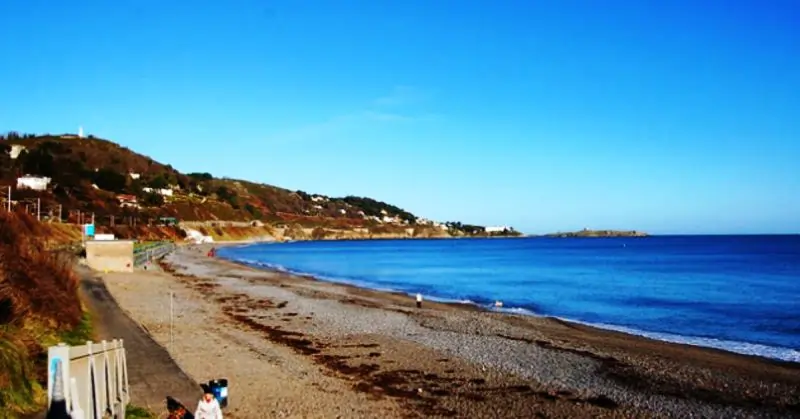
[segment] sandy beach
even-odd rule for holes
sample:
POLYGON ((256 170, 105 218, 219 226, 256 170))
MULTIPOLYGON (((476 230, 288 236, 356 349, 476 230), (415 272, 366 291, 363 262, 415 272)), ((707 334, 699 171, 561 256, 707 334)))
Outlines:
POLYGON ((121 307, 166 349, 188 375, 198 381, 226 377, 230 382, 229 418, 290 417, 325 418, 462 417, 549 417, 556 418, 615 417, 737 418, 800 417, 800 365, 696 347, 667 343, 545 318, 486 312, 473 306, 425 302, 420 310, 408 296, 328 283, 309 278, 256 269, 206 257, 207 246, 182 247, 162 261, 163 272, 153 271, 103 275, 108 288, 121 307), (170 333, 170 292, 174 293, 172 328, 170 333))

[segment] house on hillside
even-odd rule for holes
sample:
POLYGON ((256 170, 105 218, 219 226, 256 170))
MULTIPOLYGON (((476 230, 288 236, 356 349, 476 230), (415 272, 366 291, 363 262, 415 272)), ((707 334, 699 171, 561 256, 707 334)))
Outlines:
POLYGON ((146 193, 155 193, 164 196, 172 197, 173 195, 173 190, 171 189, 154 189, 149 187, 145 187, 141 190, 146 193))
POLYGON ((129 173, 130 178, 136 180, 140 179, 140 173, 130 172, 129 173))
POLYGON ((137 197, 132 195, 119 194, 121 195, 117 195, 117 198, 121 207, 137 208, 140 208, 137 197))
POLYGON ((485 228, 485 232, 488 233, 500 233, 514 230, 510 227, 506 226, 488 226, 486 227, 485 228))
POLYGON ((10 150, 9 151, 9 155, 11 159, 17 159, 22 152, 26 150, 26 147, 22 145, 14 144, 16 145, 12 145, 10 150))
POLYGON ((17 189, 30 189, 40 191, 46 190, 52 178, 46 177, 27 175, 17 178, 17 189))

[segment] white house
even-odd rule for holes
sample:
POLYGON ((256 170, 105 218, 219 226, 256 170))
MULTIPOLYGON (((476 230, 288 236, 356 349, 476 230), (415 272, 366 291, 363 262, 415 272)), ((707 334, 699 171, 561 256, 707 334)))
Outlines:
POLYGON ((21 153, 23 151, 27 148, 26 147, 22 145, 12 145, 10 150, 9 153, 11 159, 17 159, 21 153))
POLYGON ((135 180, 140 179, 140 175, 141 176, 139 173, 131 172, 130 171, 129 175, 131 178, 135 180))
POLYGON ((148 187, 144 187, 143 186, 142 191, 146 193, 156 193, 163 196, 167 196, 172 197, 174 192, 170 189, 155 189, 148 187))
POLYGON ((199 231, 191 229, 186 229, 187 236, 185 240, 194 242, 196 244, 209 243, 213 243, 214 241, 212 237, 201 234, 199 231))
POLYGON ((51 179, 47 177, 43 177, 27 175, 17 179, 17 189, 30 189, 39 191, 43 191, 47 189, 48 184, 50 183, 51 179))
POLYGON ((498 233, 506 231, 510 231, 514 230, 510 227, 506 226, 489 226, 485 227, 485 232, 488 233, 498 233))

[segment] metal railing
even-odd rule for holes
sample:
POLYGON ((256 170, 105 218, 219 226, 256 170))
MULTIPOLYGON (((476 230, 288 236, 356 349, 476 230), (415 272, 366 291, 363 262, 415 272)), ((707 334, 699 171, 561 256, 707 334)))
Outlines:
POLYGON ((65 417, 76 419, 124 418, 126 407, 130 400, 126 359, 126 355, 122 340, 114 340, 110 342, 93 343, 89 342, 80 346, 70 346, 62 344, 48 348, 48 417, 65 417))
POLYGON ((139 267, 150 261, 161 257, 174 250, 177 246, 172 242, 158 242, 156 243, 148 244, 134 249, 134 266, 139 267))

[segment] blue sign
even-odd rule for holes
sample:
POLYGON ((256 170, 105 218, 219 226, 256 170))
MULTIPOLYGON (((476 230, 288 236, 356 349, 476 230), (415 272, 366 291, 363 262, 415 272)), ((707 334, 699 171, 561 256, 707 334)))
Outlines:
POLYGON ((62 360, 58 357, 53 357, 51 361, 50 370, 51 374, 53 374, 54 375, 56 371, 56 368, 61 361, 62 360))
POLYGON ((85 228, 84 234, 87 236, 93 237, 95 234, 95 226, 92 224, 87 224, 84 226, 85 228))

